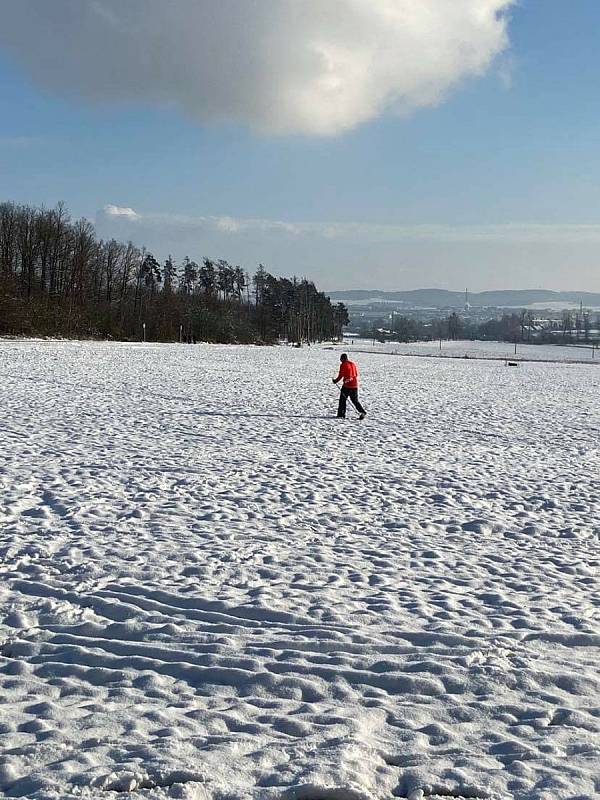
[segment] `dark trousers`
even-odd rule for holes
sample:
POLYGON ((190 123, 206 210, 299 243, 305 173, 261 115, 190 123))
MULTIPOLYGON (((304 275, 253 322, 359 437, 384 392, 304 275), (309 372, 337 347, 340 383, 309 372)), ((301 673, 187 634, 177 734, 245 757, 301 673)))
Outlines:
POLYGON ((366 413, 359 401, 358 396, 358 388, 349 388, 343 387, 340 392, 339 402, 337 416, 340 417, 345 417, 346 411, 347 399, 349 398, 359 413, 366 413))

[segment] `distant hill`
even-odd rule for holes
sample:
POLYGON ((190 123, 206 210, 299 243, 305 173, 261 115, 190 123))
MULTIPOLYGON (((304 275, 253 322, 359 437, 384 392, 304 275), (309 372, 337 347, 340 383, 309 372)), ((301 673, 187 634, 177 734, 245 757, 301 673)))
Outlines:
MULTIPOLYGON (((463 307, 465 303, 465 292, 436 289, 419 289, 407 291, 355 290, 336 291, 328 293, 331 300, 349 305, 370 301, 377 302, 394 302, 413 307, 463 307)), ((468 294, 468 299, 471 306, 524 307, 534 304, 547 303, 554 307, 562 302, 567 304, 580 303, 587 307, 600 307, 600 293, 568 291, 562 292, 540 289, 512 290, 488 291, 468 294)))

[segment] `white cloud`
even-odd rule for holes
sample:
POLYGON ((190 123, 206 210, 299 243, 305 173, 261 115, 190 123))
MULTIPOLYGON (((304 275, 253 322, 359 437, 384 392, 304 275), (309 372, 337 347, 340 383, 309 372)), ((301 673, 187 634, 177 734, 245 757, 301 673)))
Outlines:
POLYGON ((140 217, 131 207, 119 207, 115 205, 107 204, 100 213, 108 217, 123 217, 134 220, 140 217))
POLYGON ((261 0, 17 0, 0 0, 0 46, 4 46, 42 85, 59 92, 79 96, 93 102, 136 102, 165 107, 175 107, 202 121, 234 121, 268 132, 334 135, 391 109, 401 113, 440 102, 451 88, 465 77, 481 75, 508 45, 506 13, 514 0, 261 0))
POLYGON ((192 216, 154 213, 142 214, 129 207, 120 207, 110 204, 97 213, 96 224, 103 235, 106 230, 117 232, 117 226, 123 236, 152 232, 154 236, 163 236, 169 240, 179 235, 194 236, 208 232, 220 234, 227 239, 249 237, 289 239, 308 238, 342 242, 387 243, 417 242, 460 243, 557 243, 600 242, 600 224, 559 224, 515 223, 488 225, 452 225, 430 224, 408 225, 348 222, 342 223, 320 222, 291 222, 271 219, 249 218, 236 218, 229 216, 192 216))
POLYGON ((133 215, 98 212, 96 223, 99 235, 146 246, 159 260, 171 253, 177 261, 188 255, 198 261, 205 256, 224 259, 252 270, 260 261, 274 274, 308 276, 324 289, 359 288, 402 289, 432 286, 457 289, 468 285, 472 290, 534 286, 558 289, 584 288, 590 291, 599 291, 598 247, 600 243, 600 224, 401 225, 353 223, 293 222, 270 219, 237 218, 230 216, 192 216, 144 213, 132 209, 133 215))

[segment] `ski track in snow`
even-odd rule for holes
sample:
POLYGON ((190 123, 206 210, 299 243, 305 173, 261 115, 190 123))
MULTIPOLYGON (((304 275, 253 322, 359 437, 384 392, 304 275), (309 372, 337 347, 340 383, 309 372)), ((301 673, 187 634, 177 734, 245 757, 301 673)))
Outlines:
POLYGON ((517 800, 584 800, 600 793, 599 385, 600 371, 580 365, 528 364, 514 371, 496 362, 466 362, 358 354, 367 420, 334 420, 338 347, 274 348, 0 341, 0 699, 0 796, 36 798, 183 798, 209 800, 370 800, 374 798, 513 798, 517 800))

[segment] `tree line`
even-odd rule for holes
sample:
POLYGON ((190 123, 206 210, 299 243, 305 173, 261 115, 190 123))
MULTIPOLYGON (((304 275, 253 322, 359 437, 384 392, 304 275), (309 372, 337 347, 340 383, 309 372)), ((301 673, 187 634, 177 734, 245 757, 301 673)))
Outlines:
POLYGON ((589 312, 578 313, 568 310, 562 311, 560 319, 542 326, 530 310, 523 310, 517 313, 504 314, 500 317, 478 322, 463 318, 456 311, 445 317, 425 320, 407 316, 394 314, 391 324, 382 319, 376 321, 370 326, 363 326, 360 331, 361 336, 374 339, 406 342, 440 340, 479 340, 536 343, 584 343, 597 344, 600 338, 600 315, 594 320, 589 312))
POLYGON ((343 326, 349 321, 344 304, 334 304, 307 279, 273 277, 261 264, 252 277, 240 266, 204 257, 197 262, 187 257, 178 265, 170 255, 162 264, 148 250, 130 243, 99 239, 92 224, 85 219, 73 220, 62 203, 51 209, 0 202, 0 335, 29 335, 159 341, 269 343, 282 339, 299 343, 341 338, 343 326))

